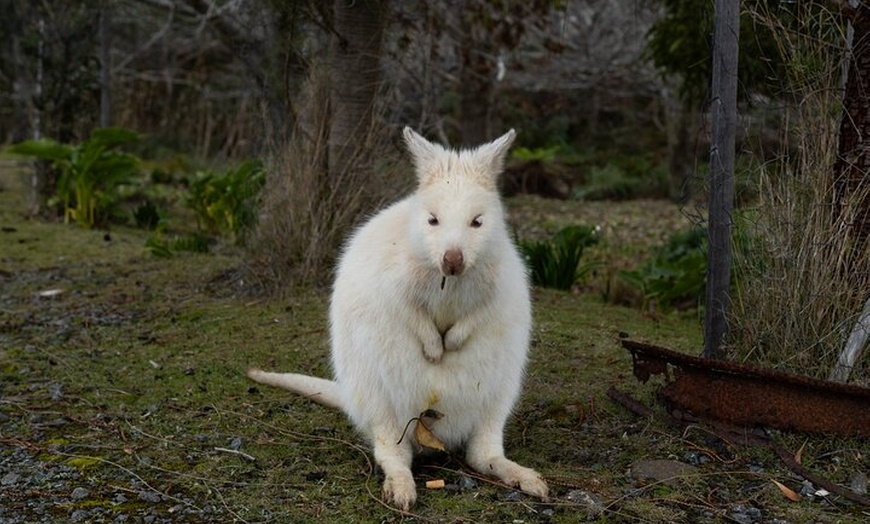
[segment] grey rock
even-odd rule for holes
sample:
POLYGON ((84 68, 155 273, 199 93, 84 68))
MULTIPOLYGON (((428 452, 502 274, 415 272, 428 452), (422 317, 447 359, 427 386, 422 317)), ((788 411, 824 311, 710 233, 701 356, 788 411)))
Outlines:
POLYGON ((21 476, 17 473, 13 472, 9 472, 0 479, 0 485, 6 486, 10 486, 16 484, 19 480, 21 476))
POLYGON ((594 518, 604 513, 605 507, 600 498, 595 494, 582 490, 572 490, 566 494, 565 498, 570 501, 584 508, 589 517, 594 518))
POLYGON ((472 490, 477 488, 478 484, 473 478, 464 475, 460 477, 458 484, 459 489, 463 491, 467 491, 472 490))
POLYGON ((808 480, 804 480, 799 491, 800 495, 808 497, 813 497, 817 490, 815 486, 808 480))
POLYGON ((86 498, 89 496, 89 492, 86 488, 80 487, 76 487, 72 492, 70 496, 73 500, 81 500, 86 498))
POLYGON ((694 466, 673 460, 657 459, 650 460, 646 459, 642 459, 634 462, 630 467, 629 476, 637 480, 648 479, 653 479, 664 483, 670 485, 676 484, 680 477, 692 475, 697 473, 698 469, 694 466))
POLYGON ((735 521, 741 524, 753 524, 762 521, 762 513, 760 509, 750 506, 746 506, 742 504, 735 504, 731 509, 730 518, 735 521))
POLYGON ((146 502, 157 503, 161 502, 161 495, 151 490, 143 490, 138 493, 138 499, 146 502))
POLYGON ((862 472, 858 472, 852 479, 850 485, 851 488, 855 493, 865 495, 868 491, 868 475, 862 472))

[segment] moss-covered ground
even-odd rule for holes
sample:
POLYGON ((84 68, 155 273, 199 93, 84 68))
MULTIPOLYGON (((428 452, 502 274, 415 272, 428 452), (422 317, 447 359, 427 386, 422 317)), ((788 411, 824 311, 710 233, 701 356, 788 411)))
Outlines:
MULTIPOLYGON (((455 457, 437 457, 420 462, 416 468, 419 496, 411 514, 403 514, 380 502, 380 480, 367 446, 341 414, 284 392, 251 383, 243 374, 248 365, 328 376, 327 289, 300 289, 276 299, 250 294, 241 252, 223 246, 207 254, 182 253, 170 258, 155 258, 144 247, 148 232, 120 227, 103 232, 27 218, 21 175, 6 162, 0 172, 0 453, 5 459, 22 452, 41 462, 75 467, 88 488, 86 497, 71 497, 51 511, 60 523, 76 509, 100 506, 105 521, 157 512, 165 521, 264 522, 724 522, 865 523, 870 513, 835 496, 787 500, 772 479, 799 491, 801 483, 769 450, 731 445, 703 426, 675 427, 654 400, 654 384, 639 385, 631 373, 631 359, 618 342, 623 335, 696 354, 702 343, 698 313, 655 313, 605 304, 598 292, 569 293, 544 290, 534 291, 535 331, 524 394, 506 431, 507 454, 550 479, 553 498, 546 504, 469 473, 455 457), (671 483, 637 479, 628 472, 638 459, 666 459, 696 464, 696 470, 671 483), (640 419, 606 397, 610 385, 630 393, 657 412, 653 418, 640 419), (578 499, 582 491, 597 498, 601 506, 592 511, 578 499), (426 479, 445 479, 449 489, 426 490, 426 479)), ((847 485, 856 474, 870 472, 868 443, 780 433, 777 437, 788 450, 802 449, 803 464, 837 482, 847 485)), ((4 517, 31 521, 28 499, 47 496, 70 497, 35 483, 7 483, 0 488, 4 517)), ((611 222, 634 232, 638 224, 681 215, 664 203, 622 204, 612 211, 633 216, 611 222)), ((534 208, 538 227, 547 228, 572 210, 534 208)), ((630 258, 644 247, 613 242, 608 246, 630 258)), ((532 202, 520 199, 511 205, 528 207, 532 202)))

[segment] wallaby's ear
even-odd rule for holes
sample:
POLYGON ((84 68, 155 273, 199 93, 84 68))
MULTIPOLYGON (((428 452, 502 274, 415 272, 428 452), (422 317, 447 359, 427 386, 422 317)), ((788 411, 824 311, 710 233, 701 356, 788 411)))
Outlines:
POLYGON ((406 144, 415 164, 420 167, 436 156, 437 152, 443 148, 428 141, 409 127, 407 125, 403 130, 403 134, 406 144))
POLYGON ((510 129, 507 133, 489 143, 481 145, 474 151, 474 155, 480 163, 479 165, 492 173, 496 175, 502 172, 507 154, 516 137, 516 133, 514 129, 510 129))

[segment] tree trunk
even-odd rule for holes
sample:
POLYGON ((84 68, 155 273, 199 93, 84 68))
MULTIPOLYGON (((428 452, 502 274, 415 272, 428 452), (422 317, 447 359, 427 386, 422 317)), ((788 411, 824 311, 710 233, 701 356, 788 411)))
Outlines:
POLYGON ((705 315, 705 342, 704 355, 708 358, 720 358, 724 357, 721 345, 728 329, 727 318, 729 299, 731 252, 731 214, 734 196, 735 135, 737 111, 737 76, 740 14, 739 9, 739 0, 716 0, 714 19, 714 42, 712 64, 711 108, 713 128, 710 156, 710 184, 708 261, 705 315))
POLYGON ((373 104, 380 85, 380 59, 385 5, 383 0, 336 0, 334 6, 334 31, 330 48, 332 70, 330 90, 331 113, 328 145, 329 181, 337 181, 351 171, 362 176, 371 169, 370 160, 365 158, 365 147, 373 122, 373 104))
POLYGON ((490 125, 491 108, 494 96, 494 76, 495 65, 489 55, 491 45, 486 45, 486 37, 480 38, 475 33, 481 23, 477 18, 478 10, 469 10, 469 12, 460 14, 461 35, 459 88, 461 92, 459 121, 462 145, 468 147, 476 146, 490 139, 491 132, 490 125))
MULTIPOLYGON (((43 94, 45 50, 45 21, 41 17, 38 22, 39 34, 37 48, 36 78, 34 88, 34 108, 32 136, 33 140, 38 140, 42 139, 43 117, 43 94)), ((34 169, 31 179, 31 214, 35 216, 41 212, 43 205, 43 196, 46 184, 46 167, 44 162, 34 161, 34 169)))
POLYGON ((838 155, 833 169, 834 183, 834 219, 843 223, 857 241, 855 253, 861 252, 870 232, 870 191, 867 174, 870 169, 870 127, 870 99, 867 95, 870 90, 870 27, 870 6, 862 2, 850 11, 853 30, 853 42, 847 70, 843 109, 839 131, 838 155))
POLYGON ((100 14, 99 35, 100 45, 100 114, 99 125, 104 128, 111 126, 111 73, 110 52, 111 48, 110 27, 110 19, 111 21, 110 8, 111 4, 107 4, 102 7, 100 14))

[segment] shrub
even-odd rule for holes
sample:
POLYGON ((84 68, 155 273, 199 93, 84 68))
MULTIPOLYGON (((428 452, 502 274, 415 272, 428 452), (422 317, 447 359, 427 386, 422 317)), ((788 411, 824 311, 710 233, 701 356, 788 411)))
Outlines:
POLYGON ((251 161, 224 172, 206 171, 199 172, 190 184, 186 203, 195 212, 199 228, 213 234, 229 234, 234 241, 240 241, 244 229, 253 223, 255 216, 255 200, 264 184, 265 177, 262 165, 259 161, 251 161))
POLYGON ((99 221, 105 221, 118 199, 117 189, 120 185, 127 182, 136 171, 140 162, 138 157, 116 150, 121 146, 139 139, 139 134, 129 130, 118 128, 101 128, 93 131, 88 139, 77 145, 61 144, 51 139, 29 140, 9 147, 7 151, 49 161, 59 172, 56 188, 55 204, 63 204, 64 222, 72 218, 82 227, 91 228, 99 221))
POLYGON ((706 281, 707 232, 702 228, 694 228, 674 234, 665 245, 658 250, 650 261, 637 269, 630 271, 622 271, 618 274, 625 282, 638 289, 643 295, 645 304, 655 301, 660 306, 682 307, 700 304, 705 291, 706 281))
POLYGON ((598 243, 596 228, 588 226, 568 226, 557 232, 552 238, 539 241, 520 241, 519 246, 522 254, 529 268, 534 286, 539 286, 565 290, 569 290, 578 282, 585 278, 592 268, 591 264, 580 265, 581 259, 585 248, 598 243))

